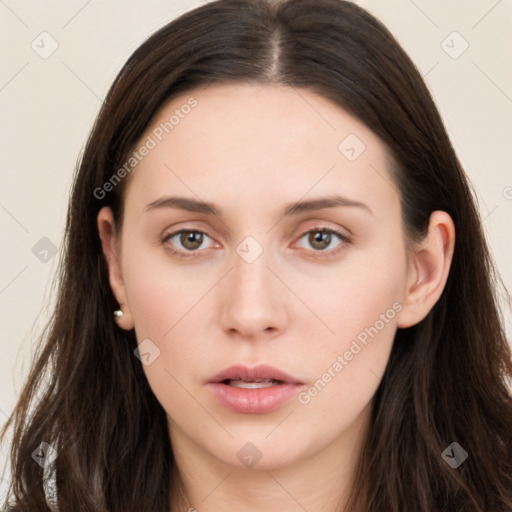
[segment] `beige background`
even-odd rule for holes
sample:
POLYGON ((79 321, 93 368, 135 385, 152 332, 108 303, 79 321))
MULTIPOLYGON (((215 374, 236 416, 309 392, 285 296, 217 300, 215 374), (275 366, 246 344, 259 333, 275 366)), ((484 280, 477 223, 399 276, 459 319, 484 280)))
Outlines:
MULTIPOLYGON (((0 200, 0 307, 2 326, 0 369, 0 426, 12 408, 30 360, 34 335, 47 317, 52 298, 50 282, 56 268, 57 256, 52 257, 51 243, 60 249, 72 171, 106 91, 127 58, 146 37, 171 19, 204 2, 183 0, 108 0, 48 0, 44 2, 13 0, 0 0, 0 38, 2 51, 0 58, 0 169, 1 177, 0 200), (51 56, 52 45, 58 46, 51 56)), ((360 2, 386 24, 408 52, 427 81, 444 119, 458 155, 476 189, 487 235, 505 284, 512 291, 512 170, 512 24, 512 2, 508 0, 369 0, 360 2)), ((509 334, 511 322, 508 310, 507 321, 509 334)))

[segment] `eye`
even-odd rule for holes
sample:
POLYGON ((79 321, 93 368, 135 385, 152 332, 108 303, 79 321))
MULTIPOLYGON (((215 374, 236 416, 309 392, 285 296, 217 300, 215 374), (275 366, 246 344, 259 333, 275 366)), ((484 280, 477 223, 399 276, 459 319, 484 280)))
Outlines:
POLYGON ((325 255, 317 253, 326 253, 330 255, 335 255, 352 241, 348 237, 337 231, 326 227, 319 227, 306 232, 298 239, 300 240, 306 239, 306 243, 313 247, 314 257, 322 257, 325 255))
POLYGON ((206 239, 207 238, 211 238, 205 233, 198 230, 181 230, 169 234, 165 234, 161 242, 168 245, 171 252, 179 256, 187 257, 196 255, 192 253, 198 252, 199 249, 206 249, 202 246, 206 239), (176 245, 178 245, 178 249, 175 249, 176 245))
MULTIPOLYGON (((313 247, 312 257, 325 257, 328 255, 335 255, 351 242, 350 238, 335 230, 324 227, 320 227, 310 230, 302 234, 298 241, 306 239, 306 243, 313 247)), ((191 257, 198 256, 199 251, 209 248, 203 246, 207 239, 213 240, 207 234, 199 230, 189 230, 184 229, 165 235, 162 239, 162 244, 166 244, 169 251, 174 254, 180 257, 191 257)), ((300 247, 308 249, 297 243, 300 247)))

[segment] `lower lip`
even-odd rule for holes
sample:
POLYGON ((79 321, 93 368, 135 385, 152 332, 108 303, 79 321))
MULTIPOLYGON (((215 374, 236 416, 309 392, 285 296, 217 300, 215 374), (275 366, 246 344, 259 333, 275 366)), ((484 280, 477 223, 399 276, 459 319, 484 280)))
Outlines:
POLYGON ((227 409, 239 413, 254 414, 271 412, 279 408, 297 394, 303 384, 284 383, 266 387, 253 389, 240 388, 221 383, 210 383, 208 385, 219 402, 227 409))

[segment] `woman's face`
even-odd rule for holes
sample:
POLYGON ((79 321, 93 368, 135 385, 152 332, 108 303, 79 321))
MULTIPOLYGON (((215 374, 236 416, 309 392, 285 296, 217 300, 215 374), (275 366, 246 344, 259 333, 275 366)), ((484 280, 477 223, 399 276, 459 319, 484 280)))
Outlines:
POLYGON ((369 129, 325 98, 304 90, 279 86, 218 84, 180 96, 162 108, 138 143, 126 191, 122 234, 119 241, 119 280, 112 287, 135 329, 148 382, 168 416, 171 438, 176 452, 192 452, 230 464, 272 468, 297 462, 330 450, 335 444, 353 448, 368 421, 369 405, 384 373, 401 313, 403 299, 416 277, 409 272, 399 199, 389 173, 384 145, 369 129))

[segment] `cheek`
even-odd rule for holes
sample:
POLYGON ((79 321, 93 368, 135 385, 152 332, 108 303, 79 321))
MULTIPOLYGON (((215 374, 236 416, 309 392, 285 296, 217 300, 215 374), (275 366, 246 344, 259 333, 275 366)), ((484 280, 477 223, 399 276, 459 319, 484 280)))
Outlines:
POLYGON ((378 331, 388 332, 388 325, 396 322, 397 309, 401 309, 402 292, 405 278, 405 256, 401 248, 393 249, 382 244, 369 251, 352 251, 336 271, 322 279, 322 290, 313 294, 304 289, 320 314, 335 334, 326 340, 329 345, 338 350, 342 348, 345 343, 376 324, 378 331))
POLYGON ((325 429, 324 435, 333 435, 348 428, 356 418, 360 416, 371 401, 379 385, 387 365, 396 330, 396 314, 401 305, 397 302, 393 303, 388 290, 373 290, 373 294, 368 296, 365 301, 352 300, 347 302, 339 314, 337 323, 333 323, 336 336, 323 337, 323 343, 314 350, 310 350, 308 355, 311 367, 310 378, 305 389, 296 398, 303 415, 316 418, 317 422, 331 426, 325 429))
POLYGON ((145 364, 143 368, 154 393, 166 411, 175 410, 185 411, 194 405, 185 389, 190 387, 188 382, 204 358, 205 347, 201 343, 198 326, 202 325, 201 320, 204 316, 203 308, 207 306, 207 301, 202 300, 215 281, 212 277, 196 275, 191 280, 191 272, 185 273, 180 266, 170 264, 163 253, 157 254, 161 249, 150 248, 142 249, 140 244, 133 242, 127 237, 125 241, 123 264, 123 273, 130 309, 134 320, 136 336, 139 343, 149 339, 150 364, 145 364))
POLYGON ((201 297, 205 292, 188 287, 178 279, 166 279, 154 269, 145 273, 144 279, 132 279, 127 290, 135 326, 136 336, 139 342, 147 338, 151 339, 158 347, 163 360, 172 363, 178 361, 182 363, 189 359, 194 359, 200 350, 197 326, 201 321, 201 297))
POLYGON ((403 286, 405 258, 397 251, 381 250, 373 254, 362 255, 346 266, 336 279, 330 280, 322 295, 324 299, 315 305, 322 313, 321 317, 333 332, 316 338, 321 342, 311 346, 308 351, 311 368, 309 387, 298 399, 304 405, 316 403, 319 413, 332 415, 332 404, 341 404, 339 414, 353 418, 370 400, 377 388, 386 368, 396 331, 397 315, 402 308, 400 292, 403 286))
POLYGON ((206 278, 201 279, 197 272, 192 273, 183 266, 172 262, 162 246, 150 244, 142 235, 138 237, 128 234, 123 241, 123 275, 130 308, 136 328, 137 338, 140 340, 146 337, 158 339, 164 341, 169 337, 175 327, 187 314, 207 291, 210 279, 206 278))
POLYGON ((197 327, 201 317, 201 307, 193 307, 199 298, 189 291, 177 289, 176 284, 163 286, 162 279, 153 280, 148 272, 144 281, 132 281, 130 305, 134 319, 137 342, 148 339, 156 346, 157 357, 150 364, 142 366, 153 392, 165 411, 180 411, 179 416, 190 417, 192 422, 202 412, 197 406, 189 393, 192 389, 190 383, 204 357, 204 346, 200 345, 197 327))

